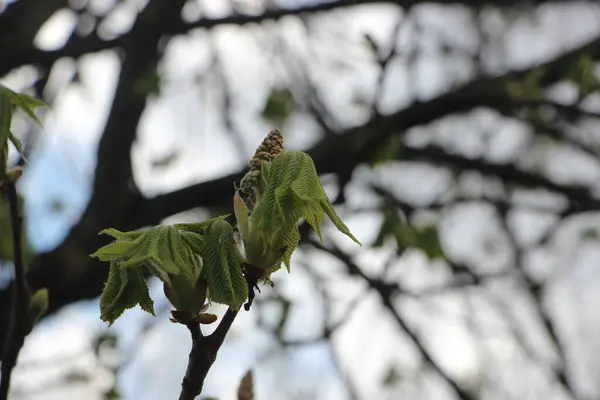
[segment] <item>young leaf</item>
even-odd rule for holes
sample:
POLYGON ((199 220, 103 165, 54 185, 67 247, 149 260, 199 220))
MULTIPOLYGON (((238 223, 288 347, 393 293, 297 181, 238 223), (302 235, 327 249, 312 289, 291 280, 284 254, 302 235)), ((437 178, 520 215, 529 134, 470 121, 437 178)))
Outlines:
POLYGON ((243 237, 248 237, 250 233, 250 228, 248 214, 248 209, 244 201, 236 190, 234 197, 234 212, 237 220, 238 228, 243 237))
POLYGON ((22 109, 25 113, 39 125, 42 126, 41 122, 33 111, 35 108, 44 107, 48 106, 48 104, 40 100, 26 94, 22 93, 17 93, 7 88, 11 97, 12 102, 18 107, 22 109))
POLYGON ((235 310, 239 309, 246 299, 247 295, 247 284, 241 269, 242 258, 234 244, 233 229, 230 224, 225 221, 220 220, 212 223, 206 231, 204 251, 202 255, 204 263, 203 273, 207 277, 209 298, 213 301, 222 304, 226 304, 235 310))
POLYGON ((134 268, 142 266, 148 267, 152 273, 168 285, 171 280, 168 274, 175 275, 183 273, 192 284, 196 281, 199 272, 197 264, 191 262, 190 256, 193 252, 187 242, 175 227, 169 226, 158 226, 141 232, 120 232, 116 230, 106 230, 102 232, 118 238, 117 240, 99 249, 90 256, 105 261, 118 262, 122 268, 134 268))
POLYGON ((101 231, 97 234, 106 234, 111 236, 119 240, 130 240, 132 241, 136 239, 140 236, 141 236, 143 232, 141 231, 137 231, 123 232, 119 231, 116 229, 112 228, 108 228, 101 231))
POLYGON ((196 223, 181 223, 175 224, 172 226, 180 230, 192 232, 200 234, 203 234, 206 229, 210 225, 214 222, 222 220, 227 218, 231 214, 225 214, 202 222, 196 223))
POLYGON ((290 231, 292 225, 295 225, 300 217, 305 217, 321 237, 320 225, 323 218, 323 213, 327 215, 338 229, 360 245, 359 241, 355 238, 337 214, 320 183, 313 161, 308 154, 297 151, 284 151, 273 159, 269 166, 269 173, 265 174, 266 185, 253 216, 252 221, 263 237, 266 242, 270 245, 274 244, 275 238, 286 232, 290 231))
POLYGON ((139 304, 142 310, 154 315, 153 301, 150 299, 147 285, 144 278, 142 268, 122 268, 116 262, 111 262, 109 271, 109 275, 100 299, 101 319, 111 325, 126 310, 134 307, 139 304))

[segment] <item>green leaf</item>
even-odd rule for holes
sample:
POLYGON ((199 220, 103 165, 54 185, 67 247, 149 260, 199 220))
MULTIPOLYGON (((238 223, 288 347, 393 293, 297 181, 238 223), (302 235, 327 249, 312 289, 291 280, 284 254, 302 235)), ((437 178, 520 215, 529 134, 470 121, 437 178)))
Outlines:
POLYGON ((40 100, 26 94, 22 93, 16 93, 8 89, 10 93, 11 99, 14 104, 21 109, 32 119, 40 126, 43 125, 34 112, 35 108, 43 107, 47 107, 48 104, 40 100))
POLYGON ((200 234, 193 232, 185 231, 181 231, 180 234, 186 243, 194 254, 198 255, 202 254, 204 246, 204 238, 200 234))
POLYGON ((287 120, 293 112, 295 108, 295 104, 292 93, 289 89, 273 89, 270 93, 265 103, 262 113, 262 117, 275 123, 280 124, 287 120))
POLYGON ((112 229, 103 231, 103 232, 119 239, 99 249, 90 256, 105 261, 118 262, 121 267, 130 268, 145 266, 156 276, 164 282, 170 284, 169 274, 173 275, 184 274, 191 284, 195 283, 199 273, 199 264, 194 262, 193 252, 188 243, 190 237, 186 240, 174 226, 158 226, 141 232, 122 232, 112 229))
POLYGON ((208 220, 202 222, 190 223, 181 223, 175 224, 172 226, 180 230, 198 233, 199 234, 203 234, 206 229, 210 225, 214 222, 222 220, 227 218, 231 214, 227 214, 218 216, 208 220))
POLYGON ((353 236, 349 229, 339 217, 336 213, 334 208, 328 199, 327 201, 322 202, 323 209, 327 215, 334 224, 339 231, 347 236, 351 239, 356 243, 362 246, 361 242, 357 238, 353 236))
POLYGON ((301 217, 305 217, 321 237, 320 225, 323 219, 323 213, 327 215, 337 228, 356 242, 361 244, 351 233, 338 216, 321 185, 314 163, 308 154, 298 151, 284 151, 273 159, 266 174, 267 184, 253 215, 252 220, 257 229, 261 231, 264 238, 269 245, 275 244, 275 238, 280 237, 291 230, 301 217))
POLYGON ((111 243, 102 247, 89 256, 99 259, 101 261, 123 261, 129 258, 134 254, 137 249, 137 247, 135 243, 131 241, 115 241, 111 243))
POLYGON ((203 273, 207 277, 209 298, 216 303, 226 304, 234 310, 238 310, 247 298, 247 283, 242 273, 241 264, 243 260, 236 247, 234 242, 233 229, 230 224, 223 220, 219 220, 212 223, 206 231, 204 252, 202 255, 204 263, 203 273))
POLYGON ((113 228, 109 228, 103 230, 98 233, 99 235, 104 234, 110 235, 116 239, 121 240, 133 241, 143 234, 143 232, 142 231, 138 231, 122 232, 117 230, 113 228))
POLYGON ((248 209, 244 201, 236 190, 234 197, 234 210, 237 222, 238 228, 243 238, 244 236, 247 237, 250 235, 250 229, 248 213, 248 209))
POLYGON ((111 262, 109 271, 109 275, 103 291, 100 298, 101 319, 111 325, 126 310, 134 307, 139 304, 141 309, 155 316, 153 303, 149 296, 148 288, 143 275, 143 270, 140 268, 133 269, 120 267, 116 262, 111 262))
POLYGON ((244 237, 244 246, 248 263, 271 272, 278 270, 282 262, 289 268, 291 256, 298 244, 299 238, 297 222, 304 217, 322 239, 322 223, 326 214, 337 228, 356 242, 360 244, 337 214, 321 184, 313 161, 308 154, 298 151, 283 151, 269 163, 263 163, 261 174, 263 178, 255 208, 249 223, 250 234, 244 237))

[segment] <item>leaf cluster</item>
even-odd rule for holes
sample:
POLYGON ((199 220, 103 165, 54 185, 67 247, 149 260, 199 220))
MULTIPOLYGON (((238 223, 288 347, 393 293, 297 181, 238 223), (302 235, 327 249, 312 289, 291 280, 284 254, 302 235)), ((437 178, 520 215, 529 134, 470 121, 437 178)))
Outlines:
POLYGON ((313 160, 308 154, 298 151, 284 151, 269 162, 262 164, 260 184, 254 210, 250 216, 246 206, 239 196, 234 199, 235 212, 244 246, 246 262, 264 271, 266 276, 279 269, 282 263, 289 269, 292 254, 298 245, 300 235, 297 226, 298 221, 304 218, 317 233, 322 241, 322 226, 325 214, 331 220, 338 230, 360 244, 337 214, 321 185, 313 160))
POLYGON ((100 306, 102 319, 112 324, 125 310, 139 305, 145 311, 154 314, 154 309, 145 280, 147 274, 153 275, 162 280, 165 294, 176 310, 172 312, 176 322, 194 321, 204 323, 214 322, 215 316, 204 313, 210 302, 225 304, 237 311, 248 297, 249 288, 260 279, 268 280, 269 275, 285 264, 289 270, 291 257, 301 238, 296 224, 303 218, 311 225, 321 238, 325 214, 341 232, 360 244, 336 213, 319 180, 313 161, 306 153, 295 151, 283 151, 269 161, 260 162, 260 176, 254 188, 254 195, 252 211, 236 190, 234 198, 234 207, 239 235, 238 241, 232 225, 222 216, 204 222, 155 227, 144 231, 122 232, 115 229, 106 229, 99 233, 112 236, 115 240, 99 249, 90 256, 110 263, 109 276, 101 296, 100 306), (252 285, 248 279, 250 269, 255 273, 252 285))

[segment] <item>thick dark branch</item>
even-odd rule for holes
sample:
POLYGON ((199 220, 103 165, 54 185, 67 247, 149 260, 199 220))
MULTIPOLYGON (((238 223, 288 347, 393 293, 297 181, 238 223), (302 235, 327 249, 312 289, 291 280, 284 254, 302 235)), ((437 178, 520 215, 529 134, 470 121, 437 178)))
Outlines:
POLYGON ((9 322, 2 350, 2 356, 0 386, 0 400, 6 400, 8 396, 12 371, 17 361, 18 355, 23 344, 27 333, 29 303, 30 301, 30 291, 28 283, 26 279, 21 238, 22 238, 22 216, 19 209, 18 196, 15 182, 6 182, 1 189, 6 190, 11 220, 11 231, 13 246, 13 255, 15 279, 12 288, 12 296, 11 300, 9 322))
MULTIPOLYGON (((35 48, 29 42, 15 48, 9 47, 0 61, 0 77, 13 69, 22 66, 32 64, 47 68, 60 58, 67 57, 77 58, 86 54, 123 46, 128 42, 134 40, 134 34, 130 32, 111 40, 103 41, 96 34, 83 38, 76 38, 61 49, 50 51, 45 51, 35 48)), ((260 23, 267 20, 277 20, 286 16, 325 11, 361 4, 394 3, 394 1, 387 0, 353 0, 349 1, 338 1, 322 3, 295 8, 271 10, 258 15, 236 15, 220 18, 203 18, 189 24, 179 19, 175 21, 165 22, 153 27, 153 31, 162 35, 169 35, 184 34, 193 29, 209 29, 224 25, 242 25, 250 23, 260 23)), ((24 2, 22 0, 14 5, 24 2)), ((5 50, 0 46, 0 51, 5 50)))
MULTIPOLYGON (((402 134, 411 127, 427 124, 451 114, 466 112, 477 107, 487 107, 507 112, 512 110, 515 104, 506 94, 505 83, 510 79, 521 79, 531 71, 535 66, 494 78, 482 78, 428 101, 418 103, 390 115, 373 118, 363 125, 353 128, 334 136, 328 136, 306 151, 313 159, 320 174, 335 173, 353 168, 369 159, 375 149, 381 147, 392 134, 402 134)), ((156 224, 165 217, 197 207, 210 207, 225 204, 233 194, 231 182, 240 180, 247 171, 246 169, 234 174, 191 186, 146 200, 139 210, 137 226, 156 224)), ((579 47, 553 60, 535 67, 543 67, 546 72, 542 80, 544 84, 551 84, 564 78, 566 72, 583 53, 596 58, 600 56, 600 36, 579 47)), ((490 173, 499 173, 508 178, 517 178, 524 186, 539 186, 568 196, 573 195, 578 202, 582 200, 589 205, 590 195, 585 189, 561 186, 541 177, 526 173, 524 175, 503 166, 494 166, 486 170, 490 173)), ((425 151, 414 148, 405 153, 407 157, 416 157, 425 156, 425 151)), ((469 162, 470 166, 477 167, 476 162, 469 162)))
POLYGON ((540 188, 560 194, 566 197, 570 204, 575 204, 586 210, 600 210, 600 201, 592 196, 590 190, 584 187, 573 185, 563 185, 555 182, 541 175, 519 169, 511 164, 493 164, 481 159, 474 159, 449 153, 440 147, 431 145, 423 148, 405 146, 401 153, 399 158, 403 160, 414 160, 425 161, 431 164, 448 166, 458 171, 475 171, 490 177, 497 177, 506 184, 530 188, 540 188))
POLYGON ((227 334, 238 312, 228 308, 215 331, 210 336, 206 337, 201 334, 199 324, 192 324, 188 325, 192 338, 192 348, 190 352, 188 364, 184 378, 182 382, 182 389, 178 400, 193 400, 201 393, 205 379, 211 367, 216 359, 218 351, 222 345, 227 334))
MULTIPOLYGON (((63 48, 52 51, 44 51, 36 48, 27 40, 22 41, 19 46, 3 46, 0 39, 0 51, 5 55, 0 62, 0 77, 13 69, 26 65, 34 64, 48 69, 56 60, 65 57, 77 58, 83 55, 122 46, 131 39, 130 32, 114 39, 105 41, 94 35, 83 38, 77 38, 63 48)), ((374 4, 394 4, 404 7, 410 7, 426 1, 414 0, 342 0, 313 4, 296 8, 270 10, 258 15, 233 15, 221 18, 202 18, 196 22, 187 23, 180 21, 170 24, 161 24, 162 34, 169 35, 184 34, 193 29, 209 29, 224 25, 242 25, 252 23, 260 23, 267 20, 278 20, 287 16, 328 11, 357 5, 374 4)), ((508 7, 523 4, 523 0, 502 0, 498 1, 478 0, 438 0, 437 3, 450 5, 459 4, 466 5, 475 8, 491 5, 498 7, 508 7)), ((10 6, 8 11, 0 16, 8 13, 13 8, 20 6, 28 11, 39 9, 37 2, 29 0, 34 6, 27 4, 27 9, 23 6, 26 1, 22 0, 10 6)), ((535 0, 528 3, 532 5, 536 5, 553 2, 562 2, 559 0, 535 0)), ((67 3, 63 0, 53 0, 58 4, 67 3)), ((53 9, 57 9, 61 6, 55 5, 53 9)), ((0 30, 0 38, 8 35, 2 35, 0 30)))

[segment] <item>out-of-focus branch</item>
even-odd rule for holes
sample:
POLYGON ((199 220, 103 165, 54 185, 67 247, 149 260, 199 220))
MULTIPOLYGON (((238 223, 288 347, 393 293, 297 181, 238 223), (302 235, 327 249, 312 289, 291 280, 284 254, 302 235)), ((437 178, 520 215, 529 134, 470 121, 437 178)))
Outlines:
POLYGON ((462 400, 476 400, 473 396, 464 389, 460 387, 458 383, 448 375, 434 359, 430 352, 424 345, 416 334, 412 330, 393 305, 393 298, 396 292, 395 285, 379 280, 368 277, 352 259, 348 254, 335 247, 327 247, 317 242, 311 241, 309 244, 332 255, 344 264, 351 275, 357 275, 364 279, 372 290, 378 293, 383 305, 390 312, 400 328, 411 340, 418 349, 423 357, 427 362, 443 379, 453 390, 458 397, 462 400))
POLYGON ((508 221, 508 209, 504 208, 499 208, 500 220, 503 228, 506 232, 510 242, 514 250, 514 266, 520 273, 520 280, 528 294, 532 297, 534 307, 550 340, 554 347, 560 363, 552 370, 556 379, 570 397, 576 399, 576 392, 568 378, 566 369, 567 361, 566 352, 558 333, 556 325, 552 318, 545 308, 543 296, 543 285, 534 282, 523 268, 523 250, 515 239, 514 235, 511 231, 508 221))
POLYGON ((11 376, 21 348, 23 346, 29 322, 29 306, 31 293, 26 279, 22 243, 22 215, 19 209, 19 201, 15 182, 5 182, 1 189, 6 191, 9 207, 11 222, 11 230, 13 249, 14 274, 15 276, 10 304, 9 319, 5 340, 0 342, 2 346, 2 361, 0 369, 0 400, 8 400, 11 376))

